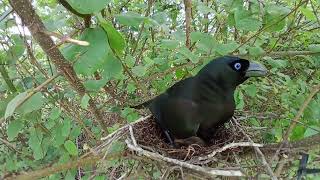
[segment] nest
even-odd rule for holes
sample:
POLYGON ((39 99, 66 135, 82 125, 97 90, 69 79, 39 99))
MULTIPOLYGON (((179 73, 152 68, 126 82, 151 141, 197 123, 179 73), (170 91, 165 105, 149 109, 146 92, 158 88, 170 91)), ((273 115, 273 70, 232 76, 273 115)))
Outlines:
POLYGON ((182 146, 178 148, 173 148, 165 141, 165 137, 159 126, 155 122, 153 118, 149 115, 122 127, 105 137, 100 139, 105 142, 95 148, 97 152, 108 152, 114 141, 125 138, 125 142, 129 151, 135 153, 132 155, 143 156, 161 163, 175 165, 193 172, 210 177, 219 176, 243 176, 245 175, 242 170, 236 162, 235 155, 245 151, 245 147, 262 147, 262 145, 253 142, 248 135, 244 136, 244 131, 240 128, 240 124, 234 120, 230 123, 228 127, 220 127, 208 145, 202 145, 194 144, 182 146))
MULTIPOLYGON (((146 120, 136 123, 133 127, 134 135, 138 144, 145 149, 158 153, 171 158, 183 160, 189 160, 195 157, 200 157, 205 156, 222 147, 228 144, 235 142, 239 142, 243 140, 243 135, 242 135, 235 131, 235 129, 231 127, 227 128, 223 126, 218 129, 216 133, 210 141, 207 146, 203 146, 198 144, 184 145, 178 148, 171 147, 165 140, 163 132, 152 117, 146 120)), ((222 152, 221 157, 230 157, 227 155, 231 152, 238 152, 242 151, 242 147, 234 147, 226 150, 222 152)))

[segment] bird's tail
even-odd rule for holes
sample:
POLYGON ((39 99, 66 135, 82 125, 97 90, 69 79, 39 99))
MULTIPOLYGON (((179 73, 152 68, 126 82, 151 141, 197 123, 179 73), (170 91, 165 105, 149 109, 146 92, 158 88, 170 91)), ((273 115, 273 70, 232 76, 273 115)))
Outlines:
POLYGON ((147 107, 152 103, 153 99, 151 99, 147 101, 135 106, 130 106, 130 108, 139 109, 146 108, 147 107))

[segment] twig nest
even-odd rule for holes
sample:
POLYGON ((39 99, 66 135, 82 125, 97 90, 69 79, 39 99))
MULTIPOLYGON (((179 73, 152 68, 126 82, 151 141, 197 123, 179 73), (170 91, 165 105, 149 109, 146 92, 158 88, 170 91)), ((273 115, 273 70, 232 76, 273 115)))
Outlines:
MULTIPOLYGON (((236 128, 228 128, 222 127, 218 129, 218 130, 208 145, 190 144, 192 145, 182 145, 181 147, 177 148, 170 147, 166 141, 163 133, 158 125, 152 117, 146 120, 141 121, 133 125, 133 129, 134 135, 138 144, 143 148, 150 151, 156 152, 164 156, 176 159, 185 160, 189 160, 193 158, 205 156, 227 144, 234 142, 239 142, 243 140, 243 136, 241 133, 234 130, 232 130, 236 128)), ((238 152, 242 150, 242 147, 229 148, 220 154, 225 158, 222 159, 227 159, 230 152, 238 152)))

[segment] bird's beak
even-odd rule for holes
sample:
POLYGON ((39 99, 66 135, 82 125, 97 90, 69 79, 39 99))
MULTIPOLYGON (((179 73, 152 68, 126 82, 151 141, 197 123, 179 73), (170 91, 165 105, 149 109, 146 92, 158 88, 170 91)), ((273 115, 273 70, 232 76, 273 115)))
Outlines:
POLYGON ((265 76, 267 73, 267 69, 261 64, 253 62, 250 62, 249 66, 245 74, 245 77, 256 77, 265 76))

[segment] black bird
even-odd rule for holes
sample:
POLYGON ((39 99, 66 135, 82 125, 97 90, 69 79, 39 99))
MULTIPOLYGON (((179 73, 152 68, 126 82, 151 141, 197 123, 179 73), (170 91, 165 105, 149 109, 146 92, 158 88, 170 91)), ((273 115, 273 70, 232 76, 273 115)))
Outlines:
POLYGON ((154 116, 156 121, 160 126, 165 134, 170 144, 174 145, 174 138, 183 139, 197 136, 199 137, 207 142, 211 139, 215 132, 216 128, 228 121, 233 116, 235 108, 234 95, 235 88, 250 77, 266 76, 267 71, 264 66, 238 57, 229 56, 225 56, 213 60, 203 67, 194 77, 190 77, 180 81, 175 84, 158 96, 146 102, 134 107, 137 109, 144 107, 148 107, 154 116))

